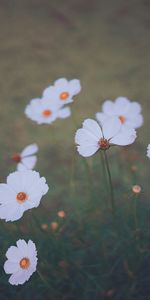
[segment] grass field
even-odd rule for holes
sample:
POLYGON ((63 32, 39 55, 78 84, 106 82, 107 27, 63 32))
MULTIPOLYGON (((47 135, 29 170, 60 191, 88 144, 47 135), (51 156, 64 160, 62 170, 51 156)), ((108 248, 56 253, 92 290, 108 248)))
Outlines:
POLYGON ((0 263, 0 300, 28 300, 32 299, 41 300, 101 300, 105 299, 120 300, 149 300, 150 290, 150 226, 149 215, 150 211, 149 196, 149 162, 146 156, 146 148, 149 141, 149 123, 150 93, 149 85, 150 69, 150 23, 149 14, 150 4, 148 0, 116 0, 112 1, 92 0, 68 0, 64 1, 40 0, 0 0, 0 18, 1 22, 0 33, 0 87, 1 91, 0 128, 1 145, 0 150, 0 181, 4 183, 9 173, 14 171, 16 167, 11 160, 12 153, 20 151, 27 145, 35 142, 39 145, 38 162, 35 169, 46 178, 50 188, 39 207, 25 213, 22 219, 14 223, 1 221, 0 232, 0 244, 1 248, 0 263), (116 147, 108 153, 110 163, 117 206, 117 216, 114 224, 111 212, 108 207, 109 191, 106 183, 100 155, 85 159, 78 155, 74 142, 74 134, 86 117, 94 118, 96 112, 101 110, 101 105, 105 99, 114 99, 119 96, 125 96, 132 100, 140 102, 143 108, 144 124, 138 131, 138 138, 134 144, 122 150, 116 147), (24 110, 30 99, 41 96, 43 89, 59 77, 65 77, 69 79, 78 78, 82 85, 82 90, 71 106, 72 112, 71 118, 57 121, 51 125, 38 125, 25 117, 24 110), (13 287, 8 282, 8 276, 4 273, 3 266, 5 259, 5 254, 9 246, 14 245, 19 238, 32 239, 36 244, 38 251, 38 270, 24 286, 13 287), (133 184, 138 184, 143 188, 136 200, 132 190, 133 184), (65 211, 65 218, 61 218, 56 214, 61 210, 65 211), (58 222, 58 228, 54 231, 51 226, 52 222, 58 222), (135 218, 135 199, 137 203, 137 224, 135 218), (48 229, 42 229, 42 224, 48 224, 48 229))

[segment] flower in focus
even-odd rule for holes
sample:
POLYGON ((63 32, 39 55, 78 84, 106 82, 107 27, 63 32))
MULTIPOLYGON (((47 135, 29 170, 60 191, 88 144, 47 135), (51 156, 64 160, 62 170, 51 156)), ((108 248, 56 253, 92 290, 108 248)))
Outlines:
POLYGON ((81 90, 81 88, 80 81, 76 79, 70 80, 70 81, 65 78, 59 78, 61 79, 57 79, 54 83, 54 85, 47 87, 43 92, 43 98, 50 99, 50 100, 53 99, 57 100, 62 105, 67 104, 73 102, 73 97, 78 94, 81 90))
POLYGON ((36 248, 34 243, 30 240, 26 244, 25 240, 24 240, 19 239, 16 243, 17 246, 12 246, 7 250, 6 255, 7 259, 4 265, 4 269, 6 273, 7 274, 11 274, 9 281, 10 284, 15 285, 23 284, 27 281, 28 281, 32 274, 36 271, 37 261, 37 253, 36 248))
POLYGON ((137 185, 134 185, 132 188, 133 193, 138 194, 141 192, 141 186, 137 185))
POLYGON ((122 125, 122 126, 126 127, 135 128, 135 129, 141 127, 143 123, 143 117, 141 114, 141 109, 142 109, 140 104, 136 102, 132 102, 128 99, 124 97, 118 97, 114 102, 110 100, 106 100, 102 106, 102 112, 100 112, 96 113, 96 117, 97 121, 101 124, 107 119, 113 116, 119 117, 118 118, 119 120, 122 125))
POLYGON ((0 184, 0 219, 5 219, 5 221, 14 221, 20 219, 25 211, 34 207, 38 207, 40 203, 42 196, 46 194, 49 188, 44 177, 40 177, 40 175, 37 171, 26 170, 24 171, 17 171, 10 174, 7 178, 7 184, 0 184))
POLYGON ((150 144, 148 144, 147 151, 147 157, 150 158, 150 144))
POLYGON ((20 171, 29 169, 33 169, 37 161, 37 157, 33 154, 37 153, 38 149, 38 146, 36 144, 32 144, 27 146, 26 146, 21 153, 17 153, 13 154, 12 159, 14 161, 17 163, 17 170, 20 171))
POLYGON ((39 124, 50 124, 56 120, 58 118, 66 118, 70 116, 71 114, 70 108, 66 107, 67 108, 62 108, 62 104, 56 101, 51 101, 48 99, 44 99, 40 98, 42 99, 32 99, 30 103, 31 104, 28 104, 25 110, 25 113, 28 118, 32 120, 37 122, 39 124))
POLYGON ((124 146, 131 144, 135 141, 136 135, 136 133, 134 129, 130 128, 126 128, 122 127, 120 122, 118 118, 114 117, 113 117, 103 123, 102 127, 94 120, 90 119, 86 119, 83 123, 83 128, 77 130, 75 137, 75 142, 77 145, 77 149, 80 155, 85 156, 83 157, 88 157, 96 153, 99 149, 103 150, 107 150, 111 145, 115 145, 124 146))

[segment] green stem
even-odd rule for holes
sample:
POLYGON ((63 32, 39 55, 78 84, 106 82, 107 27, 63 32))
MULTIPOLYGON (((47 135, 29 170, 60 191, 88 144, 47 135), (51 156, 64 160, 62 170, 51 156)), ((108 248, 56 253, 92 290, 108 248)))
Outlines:
POLYGON ((40 278, 45 285, 49 288, 51 288, 50 284, 49 284, 39 270, 37 268, 37 272, 40 278))
POLYGON ((111 174, 110 170, 107 156, 106 151, 104 151, 104 155, 106 167, 108 175, 108 179, 110 187, 110 197, 112 212, 114 216, 115 214, 115 202, 114 197, 113 186, 112 181, 111 174))

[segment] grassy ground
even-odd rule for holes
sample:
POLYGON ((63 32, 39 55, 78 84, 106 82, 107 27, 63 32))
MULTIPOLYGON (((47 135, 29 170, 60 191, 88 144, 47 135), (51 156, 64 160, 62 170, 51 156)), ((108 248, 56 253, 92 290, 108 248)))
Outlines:
POLYGON ((1 254, 1 274, 0 299, 18 299, 55 300, 59 299, 70 300, 112 299, 117 300, 148 300, 150 292, 149 287, 150 278, 149 273, 149 213, 148 192, 149 184, 148 173, 149 169, 148 161, 145 157, 146 147, 149 142, 148 112, 150 100, 149 79, 150 43, 149 38, 150 26, 149 13, 150 5, 148 0, 116 0, 112 1, 84 0, 49 1, 45 0, 0 0, 0 18, 1 22, 0 35, 0 88, 1 92, 0 129, 1 142, 0 155, 0 181, 4 182, 8 174, 16 168, 10 160, 12 153, 19 151, 26 145, 34 142, 38 143, 40 149, 38 163, 36 169, 47 178, 50 188, 49 194, 43 201, 43 206, 30 213, 26 213, 22 220, 13 224, 1 222, 0 236, 1 254), (84 160, 77 155, 74 144, 74 133, 84 119, 88 117, 94 117, 95 112, 99 110, 104 99, 114 99, 120 95, 139 101, 143 106, 144 125, 138 132, 138 138, 135 145, 126 150, 115 149, 109 153, 118 208, 116 226, 112 222, 111 212, 107 208, 108 197, 100 157, 84 160), (57 121, 51 126, 39 126, 26 118, 23 112, 26 105, 30 99, 40 96, 44 88, 59 77, 80 78, 82 85, 82 91, 72 106, 73 118, 57 121), (39 266, 40 274, 36 274, 24 286, 15 288, 8 285, 6 276, 3 271, 4 256, 8 247, 21 237, 26 239, 31 238, 37 243, 39 255, 39 266), (136 230, 133 216, 134 202, 131 188, 134 183, 142 185, 142 191, 138 203, 138 215, 140 232, 136 230), (49 225, 54 221, 58 221, 59 227, 54 234, 49 225), (66 213, 66 218, 61 221, 56 212, 63 209, 66 213), (47 231, 40 229, 41 223, 47 223, 49 227, 47 231), (137 166, 137 172, 132 171, 133 166, 137 166), (24 226, 27 222, 31 222, 29 226, 24 226))

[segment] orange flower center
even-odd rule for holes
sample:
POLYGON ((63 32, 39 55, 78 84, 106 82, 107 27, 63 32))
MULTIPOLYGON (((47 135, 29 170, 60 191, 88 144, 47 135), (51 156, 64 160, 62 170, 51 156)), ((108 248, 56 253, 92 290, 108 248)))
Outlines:
POLYGON ((69 97, 69 93, 67 92, 63 92, 60 94, 60 98, 63 102, 65 100, 69 97))
POLYGON ((50 117, 52 114, 51 110, 47 110, 49 109, 45 110, 42 112, 42 115, 45 117, 50 117))
POLYGON ((23 269, 28 269, 28 268, 30 265, 30 260, 28 258, 24 257, 25 258, 21 259, 20 263, 20 267, 23 269))
POLYGON ((101 149, 104 150, 108 149, 110 145, 109 146, 109 141, 107 139, 103 138, 101 138, 98 143, 101 149))
POLYGON ((126 119, 125 117, 121 115, 120 117, 119 115, 119 119, 123 125, 125 123, 126 119))
POLYGON ((16 200, 20 203, 24 203, 28 198, 27 194, 24 192, 19 192, 16 197, 16 200))
POLYGON ((21 157, 19 153, 16 153, 12 155, 12 160, 18 163, 21 161, 21 157))

